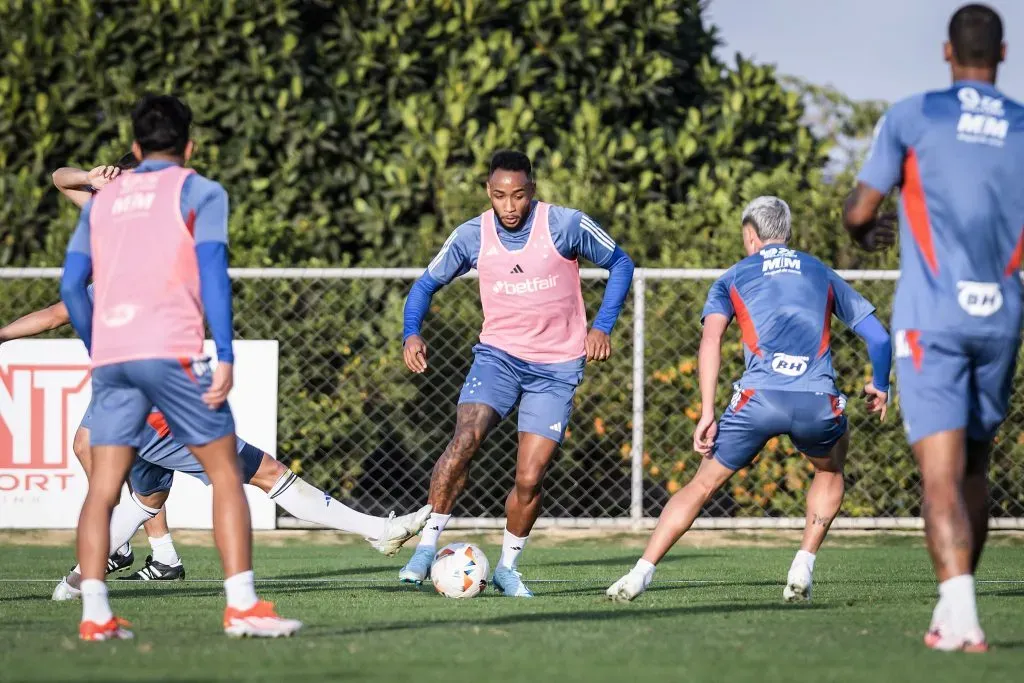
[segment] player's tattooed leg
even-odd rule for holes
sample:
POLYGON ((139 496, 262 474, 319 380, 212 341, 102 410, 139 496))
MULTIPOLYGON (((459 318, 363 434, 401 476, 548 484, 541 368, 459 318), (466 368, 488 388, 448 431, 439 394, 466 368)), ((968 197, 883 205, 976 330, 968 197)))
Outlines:
POLYGON ((468 476, 469 463, 490 431, 499 423, 500 417, 494 409, 485 404, 467 404, 458 405, 455 434, 433 468, 428 501, 435 513, 450 514, 454 506, 457 496, 465 486, 468 476))

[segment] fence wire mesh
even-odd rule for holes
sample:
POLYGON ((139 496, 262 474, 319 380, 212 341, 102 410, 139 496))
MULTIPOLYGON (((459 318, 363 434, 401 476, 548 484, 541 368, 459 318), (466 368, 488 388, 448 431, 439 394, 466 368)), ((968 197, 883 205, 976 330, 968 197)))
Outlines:
MULTIPOLYGON (((411 375, 401 361, 402 303, 416 271, 333 272, 279 271, 235 271, 236 336, 240 339, 278 339, 280 346, 278 457, 304 477, 355 508, 374 514, 413 508, 425 501, 432 465, 453 433, 456 401, 470 364, 481 320, 476 279, 461 279, 435 296, 424 330, 430 368, 424 375, 411 375)), ((701 333, 700 314, 712 273, 663 272, 638 269, 637 281, 644 281, 642 329, 634 330, 634 300, 628 301, 614 334, 611 360, 587 368, 564 445, 546 480, 544 518, 626 521, 631 515, 657 516, 666 500, 694 473, 700 457, 691 450, 692 432, 700 413, 696 356, 701 333), (634 459, 634 360, 643 360, 642 449, 634 459), (635 506, 631 479, 640 475, 640 504, 635 506), (641 353, 634 354, 634 339, 642 341, 641 353)), ((884 424, 869 416, 859 395, 871 369, 863 342, 838 323, 832 334, 834 360, 841 389, 847 394, 852 438, 843 511, 848 517, 902 520, 920 515, 919 478, 904 437, 897 405, 884 424)), ((802 518, 805 492, 813 474, 809 465, 785 438, 773 439, 750 467, 740 471, 703 512, 706 523, 723 522, 743 526, 770 518, 802 518)), ((467 487, 454 511, 461 518, 500 518, 513 480, 516 455, 515 413, 493 433, 473 462, 467 487)), ((1016 394, 991 458, 992 517, 1024 518, 1024 403, 1016 394)), ((56 271, 7 271, 3 272, 0 324, 57 301, 56 271)), ((717 404, 723 408, 743 367, 739 333, 732 329, 725 344, 717 404)), ((880 318, 887 320, 894 282, 868 274, 853 279, 857 289, 878 307, 880 318)), ((603 279, 584 279, 584 297, 591 316, 598 308, 604 288, 603 279)), ((49 334, 70 337, 69 327, 49 334)))

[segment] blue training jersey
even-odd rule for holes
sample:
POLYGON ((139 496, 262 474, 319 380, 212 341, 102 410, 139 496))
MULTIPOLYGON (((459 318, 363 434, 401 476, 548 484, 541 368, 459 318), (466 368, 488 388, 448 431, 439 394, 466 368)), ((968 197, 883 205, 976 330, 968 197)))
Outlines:
POLYGON ((857 180, 883 193, 900 185, 900 230, 901 274, 893 306, 893 329, 901 330, 953 331, 976 336, 1016 337, 1020 334, 1022 289, 1018 274, 1024 241, 1024 108, 987 83, 962 81, 947 89, 916 95, 895 104, 877 125, 872 150, 857 180))
POLYGON ((854 327, 873 313, 874 307, 831 269, 813 256, 781 245, 770 245, 731 268, 711 286, 702 314, 702 323, 709 314, 721 314, 730 319, 735 317, 740 328, 744 347, 746 370, 740 382, 743 388, 790 391, 805 391, 838 394, 831 359, 831 319, 834 314, 849 327, 854 327))
MULTIPOLYGON (((601 267, 606 267, 612 262, 616 249, 616 243, 593 218, 579 210, 550 204, 548 216, 549 228, 553 242, 560 255, 569 260, 574 260, 581 257, 601 267)), ((455 229, 430 264, 426 272, 439 283, 446 284, 476 267, 481 241, 481 216, 476 216, 455 229)), ((520 229, 512 231, 505 228, 495 216, 495 227, 502 245, 511 251, 525 247, 531 234, 535 213, 532 209, 525 223, 520 229)))

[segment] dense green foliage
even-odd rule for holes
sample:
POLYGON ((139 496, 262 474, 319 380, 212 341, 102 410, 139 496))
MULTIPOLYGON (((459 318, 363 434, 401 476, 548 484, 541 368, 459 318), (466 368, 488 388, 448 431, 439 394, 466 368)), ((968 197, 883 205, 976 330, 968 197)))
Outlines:
MULTIPOLYGON (((0 66, 0 265, 58 265, 76 214, 49 184, 49 172, 64 164, 88 166, 118 158, 131 141, 127 113, 143 91, 181 94, 197 112, 195 168, 224 183, 231 195, 232 260, 235 266, 359 265, 412 266, 424 264, 451 229, 487 205, 481 189, 487 159, 498 146, 520 146, 536 159, 542 198, 584 209, 605 225, 642 267, 725 267, 741 255, 737 222, 744 201, 774 192, 791 202, 796 244, 840 268, 894 267, 895 253, 872 257, 853 250, 839 225, 840 205, 852 179, 844 172, 833 178, 826 161, 837 145, 870 129, 879 108, 850 103, 829 89, 779 81, 773 69, 741 58, 724 65, 711 54, 717 41, 699 0, 369 0, 357 3, 299 0, 254 3, 177 0, 103 1, 13 0, 0 5, 4 54, 0 66)), ((471 283, 462 283, 438 296, 427 334, 437 360, 433 375, 411 381, 400 362, 402 282, 274 282, 240 284, 236 289, 240 336, 282 339, 279 451, 324 484, 387 506, 391 499, 368 483, 383 476, 400 501, 421 494, 430 464, 451 430, 454 399, 479 320, 471 283)), ((552 499, 550 511, 562 514, 621 514, 629 492, 621 449, 631 436, 629 308, 616 331, 617 357, 605 367, 590 369, 553 492, 572 492, 579 505, 552 499)), ((648 297, 648 432, 652 482, 675 487, 690 453, 698 311, 707 283, 663 283, 651 287, 648 297)), ((864 494, 848 503, 853 514, 916 513, 916 482, 895 418, 877 438, 854 447, 864 494), (898 481, 900 496, 878 493, 898 481)), ((777 468, 766 465, 754 490, 735 491, 741 513, 794 513, 799 498, 774 496, 777 468)), ((3 320, 54 295, 55 287, 7 282, 1 304, 3 320)), ((507 478, 481 480, 464 501, 465 512, 493 515, 507 478)), ((865 361, 852 347, 837 350, 838 367, 853 394, 865 361)), ((510 425, 486 454, 511 472, 510 425)), ((783 466, 795 492, 806 483, 807 472, 794 457, 783 466)), ((722 378, 737 377, 740 369, 736 346, 722 378)), ((875 303, 886 309, 890 289, 879 286, 875 303)), ((600 289, 588 288, 588 302, 595 311, 600 289)), ((1024 500, 1009 483, 1011 508, 1024 500)), ((646 501, 654 512, 662 496, 646 501)))

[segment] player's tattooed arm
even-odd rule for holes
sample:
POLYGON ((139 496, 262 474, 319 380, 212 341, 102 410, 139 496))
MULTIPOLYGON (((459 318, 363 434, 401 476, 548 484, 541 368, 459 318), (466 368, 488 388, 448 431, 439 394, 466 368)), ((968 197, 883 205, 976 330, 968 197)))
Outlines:
POLYGON ((895 243, 896 236, 895 227, 895 217, 891 214, 877 215, 885 197, 882 193, 860 181, 844 203, 843 216, 843 225, 855 241, 868 251, 875 251, 890 247, 895 243))
POLYGON ((21 317, 0 329, 0 343, 34 336, 60 327, 69 323, 70 319, 66 307, 62 301, 45 308, 38 310, 21 317))
POLYGON ((434 466, 430 484, 430 492, 428 501, 436 512, 447 514, 453 509, 456 498, 465 486, 467 480, 470 461, 477 451, 488 433, 496 426, 500 418, 496 411, 488 405, 467 403, 458 406, 455 434, 434 466))

